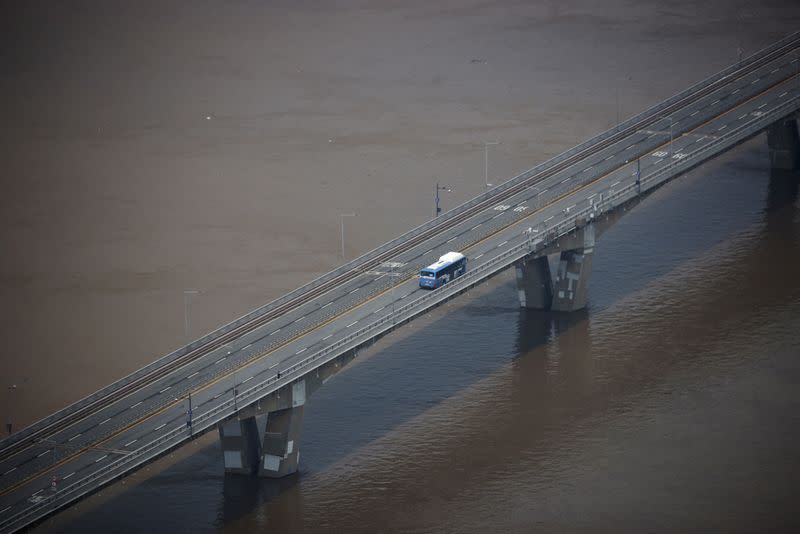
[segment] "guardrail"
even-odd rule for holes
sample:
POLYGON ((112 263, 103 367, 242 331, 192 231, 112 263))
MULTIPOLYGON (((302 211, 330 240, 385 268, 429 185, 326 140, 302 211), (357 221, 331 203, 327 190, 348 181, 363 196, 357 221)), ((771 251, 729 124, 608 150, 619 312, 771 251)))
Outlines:
POLYGON ((146 365, 140 369, 81 399, 61 410, 44 418, 0 441, 0 450, 28 437, 39 429, 69 415, 127 385, 150 372, 175 360, 197 348, 207 344, 236 328, 251 321, 363 263, 375 258, 401 243, 410 239, 460 214, 481 202, 518 184, 536 174, 544 171, 599 142, 603 141, 649 116, 653 116, 671 105, 751 64, 798 39, 800 32, 796 32, 764 48, 741 61, 695 84, 689 88, 564 152, 508 180, 447 212, 438 218, 425 223, 286 294, 258 308, 182 347, 146 365))
MULTIPOLYGON (((243 391, 234 398, 223 401, 193 419, 194 435, 204 432, 237 413, 239 407, 247 406, 347 352, 356 349, 406 321, 455 296, 526 257, 542 250, 563 236, 577 229, 580 221, 590 221, 647 191, 654 188, 759 132, 778 119, 796 112, 800 109, 800 96, 794 96, 783 103, 731 130, 682 158, 641 176, 638 184, 634 183, 603 195, 602 200, 569 214, 556 223, 544 226, 542 231, 536 234, 529 233, 525 239, 492 259, 476 267, 443 287, 395 308, 393 312, 331 344, 282 371, 280 379, 275 375, 243 391)), ((0 525, 1 530, 19 528, 36 520, 128 472, 134 468, 163 454, 190 439, 187 428, 182 424, 154 440, 62 488, 48 499, 33 505, 26 510, 4 520, 0 525)))

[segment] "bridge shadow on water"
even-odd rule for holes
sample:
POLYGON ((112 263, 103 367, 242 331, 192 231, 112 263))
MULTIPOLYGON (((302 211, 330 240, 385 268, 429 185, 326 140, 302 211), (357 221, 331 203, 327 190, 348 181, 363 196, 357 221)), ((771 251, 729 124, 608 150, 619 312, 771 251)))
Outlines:
MULTIPOLYGON (((798 196, 798 173, 772 171, 764 200, 764 173, 764 148, 749 149, 682 180, 644 200, 598 242, 590 287, 590 309, 576 313, 562 314, 519 309, 513 280, 506 274, 471 292, 465 303, 453 302, 405 326, 401 334, 369 350, 369 356, 335 377, 309 399, 306 409, 300 473, 280 480, 224 475, 218 443, 201 447, 196 453, 106 502, 100 510, 90 510, 69 525, 60 525, 59 531, 107 530, 117 532, 150 530, 197 531, 230 526, 249 516, 278 512, 282 529, 303 530, 303 484, 346 457, 358 456, 359 450, 496 372, 511 367, 511 395, 534 407, 553 392, 553 381, 569 381, 578 390, 593 377, 591 316, 612 306, 711 247, 760 224, 764 243, 740 259, 745 272, 760 273, 764 254, 774 253, 776 241, 797 240, 797 210, 792 208, 798 196), (168 502, 177 518, 161 511, 150 518, 133 510, 152 510, 168 502), (265 504, 279 500, 293 509, 281 512, 265 504), (128 526, 113 522, 114 517, 133 517, 128 526), (702 233, 695 230, 709 221, 713 222, 702 233), (752 163, 759 172, 738 167, 752 163)), ((262 527, 267 518, 247 519, 262 527)))

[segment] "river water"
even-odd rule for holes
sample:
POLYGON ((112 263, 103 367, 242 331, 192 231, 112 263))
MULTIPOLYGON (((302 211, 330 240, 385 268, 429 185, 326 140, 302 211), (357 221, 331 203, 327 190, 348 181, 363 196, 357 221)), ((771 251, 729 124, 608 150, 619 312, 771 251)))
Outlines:
MULTIPOLYGON (((694 83, 736 60, 800 27, 800 7, 782 2, 606 2, 513 2, 497 1, 137 3, 85 0, 62 5, 30 4, 0 21, 4 117, 0 137, 6 153, 0 209, 0 328, 5 340, 0 367, 0 417, 19 428, 125 375, 185 341, 183 289, 201 290, 191 301, 189 337, 196 337, 340 264, 340 213, 358 212, 346 224, 345 254, 349 259, 431 218, 433 183, 446 180, 445 210, 479 193, 484 188, 484 141, 502 141, 490 147, 488 181, 512 176, 694 83)), ((224 475, 216 436, 211 433, 39 525, 44 532, 479 532, 795 531, 800 334, 800 222, 795 175, 770 172, 764 135, 666 185, 635 208, 597 242, 587 311, 566 316, 520 310, 511 273, 506 273, 381 340, 311 398, 306 408, 300 473, 279 482, 224 475)))
POLYGON ((797 174, 770 173, 763 136, 655 192, 602 237, 596 250, 587 312, 561 315, 520 310, 511 276, 502 276, 381 342, 312 397, 307 405, 300 474, 281 482, 223 475, 219 448, 213 437, 195 444, 192 454, 123 491, 91 499, 51 525, 67 532, 103 531, 342 532, 710 531, 795 531, 800 522, 794 512, 800 457, 797 451, 800 366, 800 204, 797 200, 797 174))

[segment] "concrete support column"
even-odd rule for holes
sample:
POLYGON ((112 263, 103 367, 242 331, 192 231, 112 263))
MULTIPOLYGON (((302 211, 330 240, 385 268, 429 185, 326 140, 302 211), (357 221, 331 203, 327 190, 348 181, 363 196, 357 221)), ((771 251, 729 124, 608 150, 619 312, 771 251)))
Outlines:
POLYGON ((300 458, 299 446, 302 429, 303 414, 304 406, 296 407, 269 413, 267 417, 267 423, 258 473, 260 477, 279 478, 296 472, 300 458))
POLYGON ((278 478, 297 472, 300 457, 299 446, 302 432, 303 412, 306 399, 306 382, 302 380, 292 384, 291 407, 284 409, 268 412, 258 471, 259 477, 278 478))
POLYGON ((800 168, 800 138, 798 135, 797 120, 792 116, 791 118, 782 119, 770 125, 767 131, 767 137, 772 168, 782 170, 792 170, 800 168))
POLYGON ((575 311, 585 308, 587 300, 588 285, 591 269, 595 239, 594 224, 589 224, 581 229, 583 241, 583 247, 562 251, 557 269, 553 292, 552 311, 575 311))
POLYGON ((221 446, 223 452, 225 472, 235 474, 252 474, 257 470, 260 451, 259 429, 255 417, 249 417, 244 419, 234 419, 221 423, 218 427, 221 446))
POLYGON ((518 292, 520 306, 525 308, 546 310, 550 309, 553 297, 552 277, 547 256, 524 260, 515 266, 518 292))

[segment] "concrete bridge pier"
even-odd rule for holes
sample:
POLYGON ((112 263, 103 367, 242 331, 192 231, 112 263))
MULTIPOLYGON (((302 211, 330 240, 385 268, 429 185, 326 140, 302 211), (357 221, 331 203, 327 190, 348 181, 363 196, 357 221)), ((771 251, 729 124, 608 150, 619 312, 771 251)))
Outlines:
POLYGON ((544 256, 524 260, 515 266, 519 301, 522 308, 549 310, 552 304, 553 292, 553 286, 548 257, 544 256))
POLYGON ((267 413, 266 419, 266 427, 264 432, 258 472, 259 477, 278 478, 297 472, 300 455, 299 450, 306 396, 305 381, 300 381, 293 384, 292 407, 267 413))
POLYGON ((527 308, 570 312, 585 308, 587 301, 587 293, 595 240, 595 223, 588 223, 569 236, 562 238, 557 245, 560 255, 554 279, 546 253, 556 251, 551 248, 541 256, 526 259, 515 265, 519 300, 521 306, 527 308))
POLYGON ((791 116, 780 120, 770 125, 767 131, 767 136, 771 165, 773 169, 786 170, 794 170, 800 168, 800 137, 798 133, 797 121, 795 117, 791 116))
POLYGON ((258 422, 255 417, 248 417, 243 419, 235 419, 224 422, 218 426, 224 462, 225 472, 233 474, 252 474, 259 467, 260 441, 259 437, 261 433, 258 428, 258 422))
POLYGON ((280 391, 271 399, 264 402, 265 406, 250 407, 241 411, 238 418, 221 423, 218 428, 226 473, 237 474, 252 474, 257 472, 260 477, 276 478, 285 476, 296 472, 299 460, 299 445, 302 432, 303 410, 306 399, 306 381, 300 380, 287 387, 282 396, 280 391))
POLYGON ((561 252, 554 284, 553 297, 551 309, 557 311, 576 311, 586 307, 589 281, 595 241, 594 224, 589 224, 578 231, 577 240, 583 242, 582 246, 561 252))

